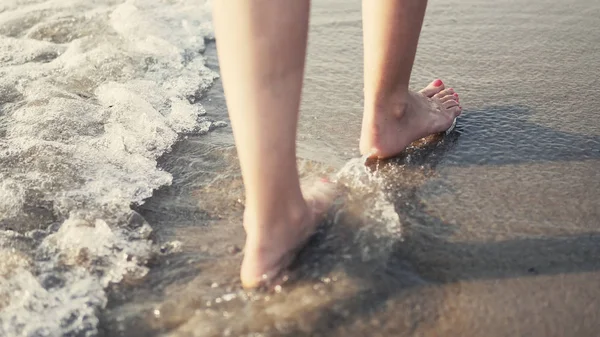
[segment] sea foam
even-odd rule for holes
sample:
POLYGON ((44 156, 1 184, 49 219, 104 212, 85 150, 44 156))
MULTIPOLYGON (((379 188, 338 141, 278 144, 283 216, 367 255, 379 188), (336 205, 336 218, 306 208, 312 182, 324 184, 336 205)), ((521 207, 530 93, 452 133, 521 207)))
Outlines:
POLYGON ((148 224, 131 210, 131 205, 142 203, 157 188, 171 183, 171 175, 157 167, 157 159, 171 147, 181 134, 211 127, 212 121, 204 117, 205 112, 198 100, 218 75, 206 67, 203 55, 205 40, 212 38, 209 2, 196 0, 147 0, 129 1, 107 0, 3 0, 0 9, 0 336, 92 336, 97 334, 98 312, 107 304, 106 287, 125 278, 141 278, 147 273, 146 263, 153 251, 148 224))

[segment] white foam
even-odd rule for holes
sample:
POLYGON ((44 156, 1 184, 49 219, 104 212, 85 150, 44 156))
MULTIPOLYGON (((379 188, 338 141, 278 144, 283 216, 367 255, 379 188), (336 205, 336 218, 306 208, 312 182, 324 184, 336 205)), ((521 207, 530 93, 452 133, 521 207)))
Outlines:
POLYGON ((206 113, 197 100, 218 75, 206 67, 203 52, 205 38, 212 38, 209 1, 193 0, 94 1, 80 0, 3 0, 0 8, 0 228, 13 227, 19 232, 0 230, 0 273, 0 336, 21 336, 96 335, 98 322, 97 310, 106 305, 105 287, 122 279, 143 277, 147 271, 145 264, 153 249, 147 238, 150 228, 145 224, 134 229, 124 225, 131 204, 141 203, 158 187, 171 183, 171 176, 157 167, 157 158, 167 152, 182 132, 206 132, 213 123, 198 118, 206 113), (43 229, 25 232, 20 226, 43 229))
POLYGON ((7 178, 2 180, 0 175, 0 200, 4 200, 0 205, 0 214, 4 217, 14 217, 18 215, 22 210, 22 206, 25 200, 24 196, 24 192, 22 186, 14 179, 7 178))

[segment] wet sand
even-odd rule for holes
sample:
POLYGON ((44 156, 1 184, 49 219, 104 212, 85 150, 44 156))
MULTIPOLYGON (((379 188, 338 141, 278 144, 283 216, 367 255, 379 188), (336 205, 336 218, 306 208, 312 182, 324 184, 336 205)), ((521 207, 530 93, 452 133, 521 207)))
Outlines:
MULTIPOLYGON (((600 126, 598 122, 600 51, 600 5, 591 1, 529 3, 472 1, 430 2, 411 82, 415 88, 439 77, 459 91, 465 111, 453 133, 440 142, 365 169, 348 161, 356 157, 362 104, 362 53, 359 2, 328 1, 314 3, 299 142, 301 173, 308 178, 341 171, 338 182, 346 187, 345 201, 333 210, 317 235, 300 256, 280 292, 243 292, 238 279, 244 236, 241 225, 243 190, 230 128, 219 129, 208 135, 187 137, 162 158, 161 165, 175 177, 172 186, 161 189, 138 210, 153 227, 158 244, 179 240, 183 245, 153 262, 151 272, 141 283, 115 286, 101 325, 106 336, 289 336, 595 336, 600 327, 600 126)), ((227 116, 219 81, 204 98, 208 115, 218 120, 227 116)), ((213 44, 206 53, 213 68, 218 69, 213 44)))

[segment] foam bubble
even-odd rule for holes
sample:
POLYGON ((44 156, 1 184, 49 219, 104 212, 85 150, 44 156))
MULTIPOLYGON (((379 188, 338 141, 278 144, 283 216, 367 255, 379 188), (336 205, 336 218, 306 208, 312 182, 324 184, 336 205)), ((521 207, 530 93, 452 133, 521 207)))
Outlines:
POLYGON ((218 75, 206 67, 203 54, 205 38, 212 38, 209 2, 193 0, 96 1, 76 0, 5 0, 0 6, 0 275, 0 335, 20 336, 97 335, 98 312, 107 302, 105 287, 128 278, 141 278, 147 273, 146 263, 155 248, 147 238, 152 229, 143 222, 129 223, 130 205, 142 203, 157 188, 171 183, 172 177, 157 167, 157 158, 169 149, 183 132, 206 132, 218 124, 200 116, 206 113, 198 101, 218 75))

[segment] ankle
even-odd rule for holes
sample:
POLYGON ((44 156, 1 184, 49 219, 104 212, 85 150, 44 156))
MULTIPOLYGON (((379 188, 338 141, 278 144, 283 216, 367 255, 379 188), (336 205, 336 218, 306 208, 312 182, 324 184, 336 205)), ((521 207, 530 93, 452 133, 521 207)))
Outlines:
POLYGON ((396 118, 402 118, 406 111, 410 96, 408 89, 404 89, 396 92, 384 95, 382 94, 374 95, 371 97, 365 97, 364 116, 366 121, 370 120, 372 122, 383 119, 386 119, 390 116, 396 118))
POLYGON ((244 213, 244 226, 247 236, 247 245, 255 246, 253 248, 259 248, 270 241, 275 240, 282 234, 289 231, 291 227, 298 226, 305 221, 309 215, 309 211, 305 201, 302 199, 299 201, 290 201, 283 203, 279 203, 267 209, 258 209, 253 207, 247 208, 244 213))

